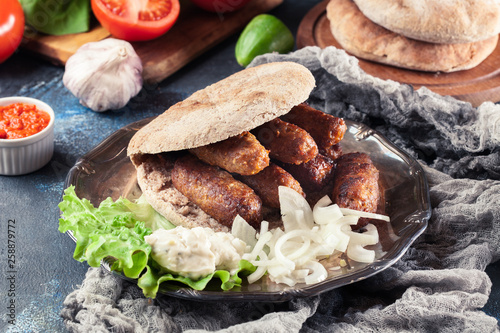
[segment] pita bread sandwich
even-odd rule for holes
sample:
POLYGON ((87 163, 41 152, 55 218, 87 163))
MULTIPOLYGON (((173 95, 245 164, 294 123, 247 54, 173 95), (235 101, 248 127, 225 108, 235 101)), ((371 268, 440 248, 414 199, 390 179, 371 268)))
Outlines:
POLYGON ((245 69, 194 93, 189 97, 171 107, 138 131, 130 141, 127 152, 137 171, 138 183, 147 201, 160 213, 175 225, 191 228, 198 226, 210 227, 217 231, 228 231, 235 216, 247 214, 247 220, 255 219, 257 224, 265 212, 256 212, 255 206, 259 206, 260 197, 256 198, 237 177, 250 177, 270 165, 269 148, 258 147, 258 142, 251 131, 287 113, 295 106, 305 101, 316 84, 314 78, 305 66, 290 62, 266 64, 245 69), (218 160, 240 163, 236 170, 224 165, 216 165, 218 160), (240 147, 234 151, 235 140, 240 147), (229 152, 221 152, 221 147, 229 152))

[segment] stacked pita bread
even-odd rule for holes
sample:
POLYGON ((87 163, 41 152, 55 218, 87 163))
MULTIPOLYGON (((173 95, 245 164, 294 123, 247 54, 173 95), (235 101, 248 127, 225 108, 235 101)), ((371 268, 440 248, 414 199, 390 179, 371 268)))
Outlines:
POLYGON ((453 72, 473 68, 486 59, 496 48, 500 31, 500 0, 330 0, 327 6, 327 14, 333 36, 346 51, 360 58, 408 69, 432 72, 453 72))

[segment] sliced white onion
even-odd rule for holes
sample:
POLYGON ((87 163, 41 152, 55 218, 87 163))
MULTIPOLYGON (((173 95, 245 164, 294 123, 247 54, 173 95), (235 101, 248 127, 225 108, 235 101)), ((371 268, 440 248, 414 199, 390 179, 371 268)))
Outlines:
POLYGON ((307 255, 306 254, 310 248, 311 243, 311 239, 309 238, 305 238, 301 246, 297 249, 291 253, 287 254, 287 258, 291 260, 295 260, 305 255, 307 255))
POLYGON ((379 242, 379 235, 376 227, 372 224, 367 224, 365 227, 366 231, 361 233, 362 232, 357 232, 349 231, 349 235, 352 243, 354 244, 358 244, 364 246, 369 245, 373 245, 379 242))
POLYGON ((309 230, 314 225, 309 225, 307 219, 305 215, 307 213, 302 210, 295 210, 294 212, 296 224, 296 229, 309 230))
MULTIPOLYGON (((257 269, 247 277, 249 283, 251 284, 262 278, 265 274, 267 270, 267 266, 261 265, 263 266, 257 266, 257 269)), ((268 257, 264 251, 259 252, 259 257, 263 262, 267 261, 268 257)))
POLYGON ((253 248, 243 255, 243 259, 247 259, 258 268, 249 277, 250 284, 258 280, 267 273, 271 281, 292 286, 298 283, 305 283, 310 284, 322 281, 328 276, 327 269, 318 261, 340 251, 346 253, 348 258, 359 262, 368 263, 375 261, 375 251, 363 248, 364 246, 375 244, 379 241, 378 232, 375 226, 371 224, 366 225, 366 231, 361 233, 352 231, 351 226, 357 224, 360 217, 366 217, 388 220, 387 216, 340 208, 326 196, 320 199, 312 210, 303 196, 289 188, 279 186, 280 204, 284 229, 277 228, 270 231, 268 222, 262 222, 259 234, 242 219, 235 219, 234 233, 239 237, 243 237, 253 244, 253 248))
POLYGON ((291 287, 298 283, 297 282, 295 279, 285 276, 287 275, 282 275, 276 276, 270 275, 271 282, 272 281, 276 283, 280 283, 285 284, 291 287))
POLYGON ((292 238, 296 237, 300 237, 304 231, 302 230, 293 230, 285 234, 277 240, 275 245, 274 246, 274 254, 278 260, 282 261, 283 265, 287 267, 292 270, 295 269, 295 263, 290 259, 286 257, 282 251, 282 248, 286 241, 292 238))
POLYGON ((268 266, 267 271, 268 269, 269 277, 272 279, 283 277, 286 277, 291 275, 294 269, 290 269, 281 264, 279 265, 268 266))
POLYGON ((231 232, 233 236, 240 239, 253 248, 257 242, 256 235, 256 230, 249 224, 239 215, 237 215, 234 220, 232 226, 231 232))
POLYGON ((251 252, 252 253, 246 253, 241 257, 246 260, 251 261, 255 260, 259 254, 264 248, 272 237, 272 233, 268 231, 264 234, 260 236, 257 242, 251 252))
POLYGON ((332 204, 333 203, 331 199, 330 199, 328 195, 326 195, 324 196, 318 200, 313 209, 313 213, 314 213, 314 209, 319 208, 323 208, 328 206, 332 204))
POLYGON ((379 220, 383 220, 389 222, 390 222, 390 217, 386 215, 379 214, 366 212, 362 211, 345 208, 340 208, 341 212, 345 215, 352 215, 362 217, 375 219, 379 220))
POLYGON ((265 221, 262 221, 260 227, 260 233, 258 234, 265 234, 269 229, 269 222, 265 221))
POLYGON ((344 253, 350 240, 349 233, 343 231, 343 226, 347 225, 350 231, 350 225, 357 224, 358 217, 354 216, 344 216, 336 221, 322 226, 325 237, 324 238, 330 237, 328 236, 333 235, 337 237, 338 241, 335 249, 344 253))
POLYGON ((278 228, 275 229, 271 231, 273 235, 271 239, 268 244, 269 248, 270 248, 269 257, 274 258, 275 258, 275 246, 274 246, 279 238, 283 236, 285 233, 282 229, 278 228))
MULTIPOLYGON (((276 258, 272 259, 263 259, 264 257, 259 254, 259 258, 255 260, 251 261, 250 261, 253 265, 257 267, 260 266, 278 266, 281 264, 276 258)), ((267 253, 265 257, 266 258, 268 258, 267 253)), ((265 253, 263 250, 262 253, 265 253)))
POLYGON ((375 251, 366 249, 361 245, 359 244, 349 244, 346 251, 347 256, 351 259, 362 263, 370 263, 374 262, 375 258, 375 251))
POLYGON ((292 277, 298 281, 299 282, 305 282, 305 278, 309 275, 310 271, 310 269, 297 269, 292 272, 292 277))
POLYGON ((325 241, 320 244, 315 243, 310 248, 310 253, 316 257, 323 257, 332 255, 335 251, 338 245, 339 241, 339 239, 333 235, 330 235, 325 241))
POLYGON ((306 284, 311 284, 320 282, 324 280, 325 280, 328 275, 327 271, 323 265, 317 261, 311 261, 304 265, 304 266, 312 270, 312 273, 308 275, 304 278, 306 284))
POLYGON ((335 221, 343 217, 343 215, 338 205, 332 203, 332 202, 328 196, 325 196, 319 200, 315 205, 313 209, 313 213, 314 221, 318 224, 322 225, 323 224, 327 224, 335 221))
POLYGON ((284 227, 285 231, 299 229, 299 222, 310 228, 314 225, 314 221, 311 207, 303 196, 292 189, 288 187, 282 186, 278 187, 279 194, 280 208, 284 227), (303 221, 297 221, 295 211, 302 211, 304 219, 303 221))
POLYGON ((347 215, 342 217, 335 222, 336 223, 343 225, 355 225, 357 224, 359 220, 359 216, 353 215, 347 215))

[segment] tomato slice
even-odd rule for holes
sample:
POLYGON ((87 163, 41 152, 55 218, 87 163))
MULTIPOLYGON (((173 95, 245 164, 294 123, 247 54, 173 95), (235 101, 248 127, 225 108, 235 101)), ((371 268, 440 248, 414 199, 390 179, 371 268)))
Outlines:
POLYGON ((179 0, 91 0, 91 4, 94 14, 101 25, 111 33, 114 37, 129 41, 142 41, 154 39, 166 33, 174 24, 179 16, 180 8, 179 0))
POLYGON ((23 10, 18 0, 1 0, 0 19, 0 63, 4 62, 8 58, 13 54, 20 44, 23 36, 25 20, 23 10))

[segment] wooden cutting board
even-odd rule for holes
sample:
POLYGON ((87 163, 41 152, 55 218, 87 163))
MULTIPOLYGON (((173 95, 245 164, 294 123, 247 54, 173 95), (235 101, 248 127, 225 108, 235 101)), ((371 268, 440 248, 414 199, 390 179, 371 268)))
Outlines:
MULTIPOLYGON (((391 80, 412 85, 416 89, 424 86, 441 95, 449 95, 461 100, 469 102, 475 107, 485 101, 500 102, 500 43, 492 54, 478 66, 468 70, 451 73, 432 73, 409 70, 359 59, 359 66, 367 73, 378 78, 391 80)), ((299 26, 297 34, 297 48, 308 46, 318 46, 322 48, 329 46, 341 47, 332 35, 330 31, 329 21, 326 16, 326 6, 330 0, 325 0, 314 7, 305 15, 299 26)))
MULTIPOLYGON (((281 4, 284 0, 253 0, 242 9, 232 13, 220 14, 203 11, 187 0, 181 0, 181 10, 178 20, 172 29, 162 36, 154 40, 143 42, 135 42, 131 43, 143 62, 143 76, 145 81, 149 83, 159 82, 171 75, 194 59, 232 35, 241 31, 248 22, 256 15, 267 12, 281 4)), ((110 37, 109 33, 96 22, 89 32, 62 36, 53 36, 38 34, 25 34, 22 47, 38 54, 58 65, 64 65, 67 60, 79 47, 88 42, 97 41, 110 37)))

